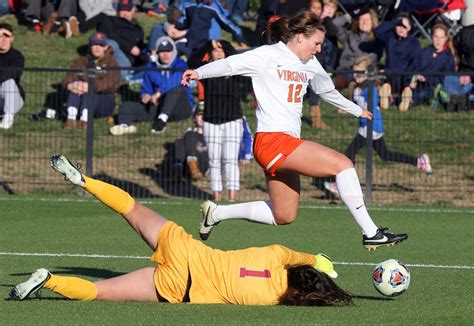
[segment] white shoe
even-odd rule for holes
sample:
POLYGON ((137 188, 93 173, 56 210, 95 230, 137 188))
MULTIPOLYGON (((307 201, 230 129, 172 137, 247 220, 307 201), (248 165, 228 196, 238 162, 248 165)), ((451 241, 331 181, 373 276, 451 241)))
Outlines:
POLYGON ((121 125, 116 125, 111 127, 109 130, 110 133, 115 136, 120 136, 120 135, 136 133, 137 132, 137 128, 133 125, 119 124, 121 125))
POLYGON ((66 156, 56 154, 51 157, 50 163, 53 169, 62 174, 65 178, 65 179, 76 185, 83 187, 85 183, 84 179, 78 168, 65 157, 66 156))
POLYGON ((1 122, 0 123, 0 129, 10 129, 13 125, 14 119, 13 115, 7 114, 5 114, 1 122))
POLYGON ((32 294, 37 292, 41 289, 51 276, 50 272, 47 270, 43 268, 37 270, 32 274, 28 280, 15 286, 10 293, 10 298, 14 300, 23 300, 32 294))
POLYGON ((215 222, 214 218, 213 217, 213 213, 217 207, 218 205, 213 202, 208 200, 204 202, 201 206, 201 210, 203 218, 202 222, 200 224, 200 229, 199 234, 201 239, 205 241, 206 240, 207 240, 211 232, 213 227, 219 223, 220 222, 215 222))

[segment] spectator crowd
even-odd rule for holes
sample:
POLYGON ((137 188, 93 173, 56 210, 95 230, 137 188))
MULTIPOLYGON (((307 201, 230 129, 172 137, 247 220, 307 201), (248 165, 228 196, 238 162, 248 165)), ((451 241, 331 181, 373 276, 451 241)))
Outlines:
MULTIPOLYGON (((116 123, 110 129, 110 135, 121 136, 137 132, 137 122, 149 121, 151 133, 164 134, 168 123, 189 120, 191 127, 175 143, 174 174, 178 179, 188 175, 193 181, 209 174, 214 200, 222 200, 223 182, 225 178, 229 200, 236 200, 239 187, 239 162, 246 163, 251 159, 252 134, 241 107, 242 99, 248 95, 249 81, 247 77, 224 77, 200 81, 190 87, 181 85, 182 72, 188 68, 197 68, 208 62, 223 59, 247 48, 270 43, 266 31, 271 23, 286 15, 292 15, 302 10, 312 11, 319 16, 326 30, 325 42, 317 58, 326 70, 331 72, 335 87, 340 90, 347 89, 350 98, 360 102, 361 91, 367 88, 366 79, 356 74, 367 74, 370 68, 377 72, 375 109, 397 108, 403 113, 418 105, 434 105, 450 111, 468 110, 473 102, 471 73, 474 69, 474 1, 408 1, 375 0, 371 1, 303 0, 263 0, 255 13, 248 10, 248 0, 163 0, 143 1, 123 0, 31 0, 26 3, 19 1, 0 1, 0 15, 15 14, 35 33, 48 37, 54 32, 68 38, 88 33, 87 53, 71 62, 71 70, 65 75, 63 84, 67 97, 64 107, 45 110, 32 116, 33 121, 64 116, 65 128, 81 130, 86 128, 88 119, 106 117, 116 123), (119 87, 140 84, 139 96, 134 100, 116 102, 119 87), (155 17, 167 18, 164 23, 158 22, 146 33, 135 17, 139 12, 155 17), (425 12, 438 17, 422 27, 418 22, 425 12), (87 68, 102 72, 96 75, 93 89, 88 83, 87 68), (241 23, 257 18, 254 30, 241 23), (232 41, 222 40, 222 30, 232 34, 232 41), (93 109, 87 108, 89 93, 93 93, 93 109), (353 69, 364 62, 364 71, 358 72, 353 69)), ((21 81, 25 58, 14 46, 15 32, 11 25, 0 20, 0 129, 10 129, 26 100, 21 81)), ((331 127, 324 122, 316 93, 309 88, 305 98, 309 103, 312 127, 324 129, 331 127)), ((416 165, 425 173, 421 157, 404 156, 400 159, 389 156, 393 153, 385 149, 378 154, 388 159, 416 165)), ((350 159, 359 150, 351 150, 350 159)), ((361 142, 367 137, 361 134, 361 142)), ((377 137, 381 139, 381 128, 377 137)))

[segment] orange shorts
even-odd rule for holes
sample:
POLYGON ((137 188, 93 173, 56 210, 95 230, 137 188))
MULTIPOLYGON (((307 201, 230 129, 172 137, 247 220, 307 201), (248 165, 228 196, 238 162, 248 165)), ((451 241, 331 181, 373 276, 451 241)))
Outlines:
POLYGON ((264 170, 266 175, 272 176, 276 175, 276 171, 286 159, 299 145, 303 143, 303 140, 294 137, 282 132, 260 132, 255 135, 253 147, 253 153, 256 160, 264 170))

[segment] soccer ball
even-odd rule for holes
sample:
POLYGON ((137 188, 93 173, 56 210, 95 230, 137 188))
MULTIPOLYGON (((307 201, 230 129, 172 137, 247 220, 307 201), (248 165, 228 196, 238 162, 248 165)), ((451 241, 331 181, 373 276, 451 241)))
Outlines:
POLYGON ((372 274, 372 281, 375 288, 378 292, 385 296, 393 297, 400 295, 406 291, 409 286, 410 282, 410 272, 406 265, 398 260, 394 259, 389 259, 377 265, 374 270, 372 274))

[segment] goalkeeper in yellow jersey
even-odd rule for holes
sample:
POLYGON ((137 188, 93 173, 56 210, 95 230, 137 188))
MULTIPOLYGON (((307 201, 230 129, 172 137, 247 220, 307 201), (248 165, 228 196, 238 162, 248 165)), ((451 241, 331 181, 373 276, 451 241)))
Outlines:
POLYGON ((185 232, 183 228, 152 210, 135 201, 129 194, 117 187, 81 174, 77 168, 63 155, 55 155, 50 159, 53 169, 64 175, 65 179, 83 188, 104 204, 123 216, 130 225, 143 239, 153 251, 151 260, 157 263, 157 267, 147 267, 113 278, 92 282, 80 278, 55 275, 43 268, 39 269, 26 281, 15 286, 10 293, 11 299, 22 300, 43 288, 53 291, 67 298, 86 301, 95 300, 122 301, 147 301, 177 303, 185 302, 207 304, 216 303, 252 305, 271 305, 280 304, 291 305, 320 306, 352 303, 351 295, 337 286, 332 279, 338 277, 331 260, 323 254, 316 255, 297 252, 280 245, 275 245, 231 251, 224 251, 208 247, 185 232))

